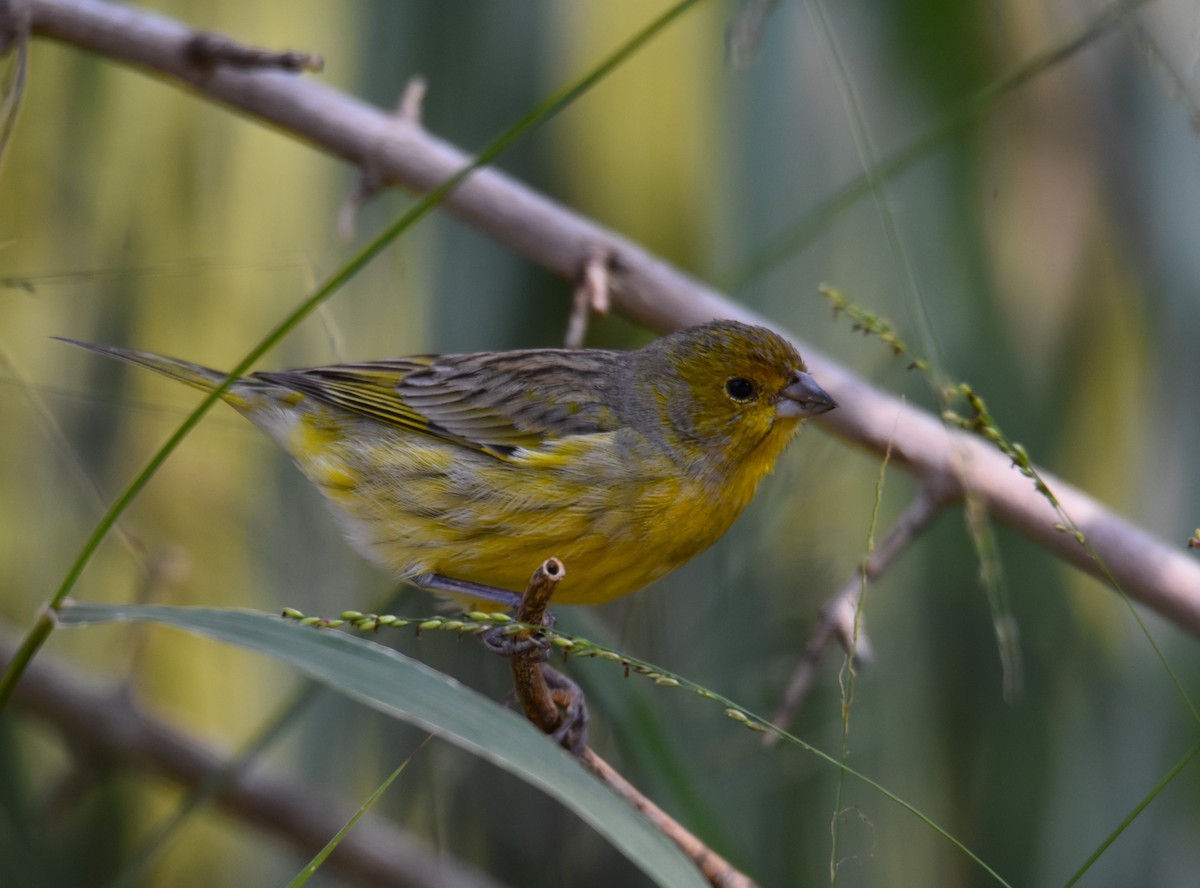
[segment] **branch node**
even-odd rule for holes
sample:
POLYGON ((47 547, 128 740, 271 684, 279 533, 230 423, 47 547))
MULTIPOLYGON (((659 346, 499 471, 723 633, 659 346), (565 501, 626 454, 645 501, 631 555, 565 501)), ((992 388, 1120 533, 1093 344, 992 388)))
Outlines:
POLYGON ((873 649, 860 618, 856 629, 857 596, 851 597, 838 596, 827 604, 822 613, 822 619, 830 623, 834 635, 845 652, 854 656, 856 665, 864 665, 871 662, 874 656, 873 649))
POLYGON ((601 315, 607 314, 611 306, 612 273, 619 267, 616 254, 609 246, 593 245, 576 279, 572 309, 569 318, 563 345, 568 348, 579 348, 583 345, 591 312, 601 315))
POLYGON ((406 84, 397 107, 397 116, 401 119, 416 126, 421 126, 423 122, 423 103, 428 90, 428 84, 424 77, 415 74, 406 84))
POLYGON ((222 67, 240 70, 273 69, 294 73, 307 72, 316 73, 323 70, 324 64, 322 57, 314 54, 290 50, 278 51, 243 44, 215 32, 198 31, 183 45, 182 54, 186 63, 207 75, 222 67))
MULTIPOLYGON (((362 162, 359 180, 353 192, 347 196, 338 212, 337 221, 338 232, 343 241, 351 241, 355 235, 357 214, 362 207, 381 192, 388 184, 383 177, 379 160, 382 149, 376 146, 367 151, 362 162)), ((391 118, 390 129, 401 125, 422 127, 423 105, 428 89, 427 81, 419 75, 414 75, 407 82, 391 118)))

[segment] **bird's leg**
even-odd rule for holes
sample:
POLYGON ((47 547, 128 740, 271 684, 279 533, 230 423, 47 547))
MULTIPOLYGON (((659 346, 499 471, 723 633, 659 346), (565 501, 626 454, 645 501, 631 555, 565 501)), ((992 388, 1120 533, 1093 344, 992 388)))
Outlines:
POLYGON ((509 634, 502 624, 481 632, 478 636, 489 651, 503 657, 512 657, 519 654, 531 654, 537 662, 545 661, 548 657, 549 643, 542 633, 509 634))
POLYGON ((426 572, 409 578, 408 581, 419 588, 429 591, 479 598, 498 603, 507 608, 515 608, 521 603, 521 595, 499 588, 457 579, 432 572, 426 572))
MULTIPOLYGON (((522 597, 507 590, 457 579, 430 572, 411 577, 410 581, 419 588, 429 591, 481 598, 514 609, 519 607, 522 597)), ((502 624, 483 632, 480 636, 486 646, 493 652, 503 656, 510 656, 528 651, 541 651, 543 661, 548 644, 541 634, 532 634, 522 638, 518 638, 506 633, 502 624)), ((554 623, 553 615, 547 612, 542 624, 553 627, 554 623)))
MULTIPOLYGON (((479 633, 479 637, 488 649, 498 655, 508 657, 529 652, 538 652, 538 662, 547 660, 550 644, 544 633, 537 631, 513 634, 511 628, 501 624, 479 633)), ((557 621, 552 612, 546 611, 540 625, 552 629, 557 621)), ((520 622, 529 622, 518 615, 516 619, 520 622)))

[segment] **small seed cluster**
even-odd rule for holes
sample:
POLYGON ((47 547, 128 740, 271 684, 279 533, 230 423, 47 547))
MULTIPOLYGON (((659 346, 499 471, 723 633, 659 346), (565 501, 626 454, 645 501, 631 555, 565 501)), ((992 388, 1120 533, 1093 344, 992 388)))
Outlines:
POLYGON ((852 303, 841 291, 827 284, 821 284, 817 289, 830 303, 833 309, 835 318, 844 314, 852 321, 852 331, 862 333, 866 336, 875 336, 888 345, 896 356, 909 356, 913 358, 907 369, 929 370, 928 361, 915 357, 907 344, 898 334, 893 326, 881 316, 852 303))
POLYGON ((293 607, 282 609, 281 616, 305 626, 320 629, 353 629, 364 632, 374 632, 384 628, 413 628, 417 635, 431 630, 478 635, 499 630, 502 635, 513 636, 522 633, 538 633, 553 647, 562 651, 565 660, 568 656, 593 658, 619 664, 627 675, 634 674, 646 678, 663 687, 684 688, 703 698, 727 704, 724 715, 757 732, 776 730, 770 723, 744 710, 722 697, 698 685, 580 637, 569 636, 544 627, 516 622, 508 614, 473 611, 454 618, 437 616, 426 618, 408 618, 391 615, 378 615, 349 610, 333 618, 306 615, 293 607))
MULTIPOLYGON (((945 409, 942 413, 943 420, 950 424, 979 435, 992 443, 1007 456, 1021 473, 1033 481, 1035 488, 1054 508, 1063 520, 1054 525, 1057 531, 1069 534, 1081 545, 1087 546, 1086 536, 1069 518, 1056 497, 1038 473, 1024 447, 1008 438, 994 421, 982 397, 967 382, 946 388, 941 394, 943 402, 949 404, 960 398, 964 399, 970 409, 970 416, 966 417, 952 409, 945 409)), ((886 319, 851 302, 842 292, 831 286, 822 283, 818 290, 832 305, 836 316, 844 313, 853 323, 853 330, 876 336, 892 348, 896 355, 912 355, 911 350, 886 319)), ((908 368, 929 371, 930 366, 924 359, 915 358, 908 368)), ((1200 548, 1200 529, 1188 545, 1200 548)))

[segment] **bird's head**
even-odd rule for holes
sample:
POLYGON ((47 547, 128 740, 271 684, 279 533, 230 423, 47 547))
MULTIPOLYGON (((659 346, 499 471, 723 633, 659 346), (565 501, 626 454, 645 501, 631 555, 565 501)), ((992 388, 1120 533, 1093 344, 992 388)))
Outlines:
POLYGON ((768 471, 802 419, 832 410, 837 404, 813 379, 793 345, 771 330, 734 321, 716 321, 665 336, 636 353, 633 370, 641 413, 650 413, 663 428, 665 441, 688 457, 736 463, 753 458, 756 462, 765 461, 764 471, 768 471))

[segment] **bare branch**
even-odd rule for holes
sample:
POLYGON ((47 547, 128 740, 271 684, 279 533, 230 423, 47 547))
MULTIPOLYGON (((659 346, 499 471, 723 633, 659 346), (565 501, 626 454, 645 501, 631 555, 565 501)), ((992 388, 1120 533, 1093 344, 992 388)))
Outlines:
MULTIPOLYGON (((140 67, 273 125, 358 166, 377 160, 384 181, 422 192, 437 186, 469 161, 462 151, 405 122, 318 83, 277 72, 221 68, 202 78, 187 61, 184 48, 197 32, 177 22, 127 6, 88 0, 30 0, 33 34, 70 43, 140 67)), ((720 317, 762 324, 765 320, 622 237, 570 211, 492 168, 476 172, 446 200, 447 209, 511 248, 566 278, 573 278, 597 245, 622 259, 611 275, 613 305, 648 325, 665 332, 720 317)), ((891 442, 896 463, 928 484, 961 487, 965 478, 993 515, 1054 554, 1098 577, 1102 571, 1073 536, 1056 529, 1059 519, 1045 499, 986 442, 946 427, 938 418, 866 383, 804 342, 793 338, 821 383, 842 406, 816 423, 850 442, 881 455, 891 442)), ((1200 636, 1200 563, 1114 513, 1083 492, 1038 469, 1127 594, 1200 636)))
MULTIPOLYGON (((836 639, 845 651, 852 652, 861 661, 869 661, 871 657, 870 645, 860 626, 856 645, 854 641, 856 615, 863 591, 864 579, 869 582, 877 579, 896 557, 909 546, 951 501, 950 496, 925 490, 912 502, 868 560, 848 578, 836 595, 829 599, 821 609, 821 615, 806 644, 800 660, 792 674, 780 704, 772 718, 773 724, 784 727, 792 721, 813 687, 820 661, 832 640, 836 639)), ((764 745, 771 746, 778 742, 778 735, 768 732, 764 737, 764 745)))
MULTIPOLYGON (((226 772, 229 762, 218 753, 142 710, 124 693, 95 690, 79 675, 44 654, 32 662, 13 696, 17 705, 57 728, 76 748, 132 768, 148 770, 187 787, 196 787, 226 772)), ((216 803, 232 816, 280 837, 311 858, 340 830, 353 811, 350 805, 322 796, 301 781, 276 775, 261 766, 237 774, 216 798, 216 803)), ((347 835, 325 864, 346 878, 365 886, 387 885, 408 888, 499 888, 488 876, 443 856, 430 853, 408 834, 377 819, 363 819, 347 835)), ((0 669, 10 661, 17 646, 8 633, 0 634, 0 669)))
POLYGON ((715 888, 752 888, 756 884, 725 860, 646 797, 588 746, 583 753, 581 762, 586 769, 616 792, 679 845, 715 888))
MULTIPOLYGON (((515 650, 510 658, 515 692, 529 721, 545 734, 556 734, 563 726, 559 708, 549 687, 543 670, 546 652, 533 644, 526 644, 524 648, 515 650)), ((551 597, 565 575, 564 565, 556 558, 551 558, 542 564, 533 575, 514 615, 518 622, 541 626, 551 597)), ((517 644, 532 641, 530 631, 512 637, 517 644)), ((582 733, 576 736, 579 749, 586 741, 586 735, 582 733)), ((575 744, 565 744, 570 748, 575 744)))

